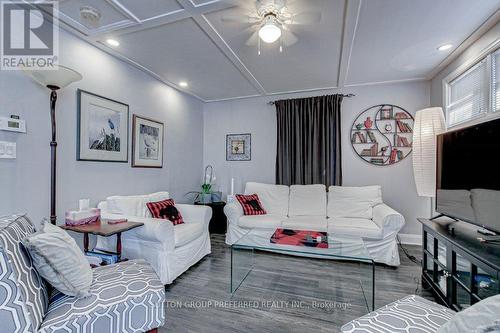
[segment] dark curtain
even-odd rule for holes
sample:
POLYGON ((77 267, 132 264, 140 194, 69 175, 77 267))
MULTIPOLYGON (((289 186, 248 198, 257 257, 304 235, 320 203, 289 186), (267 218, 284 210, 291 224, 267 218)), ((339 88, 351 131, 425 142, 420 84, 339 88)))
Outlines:
POLYGON ((342 181, 341 158, 341 106, 343 95, 332 95, 275 101, 277 120, 277 146, 276 169, 276 183, 285 185, 302 184, 310 184, 341 185, 342 181))

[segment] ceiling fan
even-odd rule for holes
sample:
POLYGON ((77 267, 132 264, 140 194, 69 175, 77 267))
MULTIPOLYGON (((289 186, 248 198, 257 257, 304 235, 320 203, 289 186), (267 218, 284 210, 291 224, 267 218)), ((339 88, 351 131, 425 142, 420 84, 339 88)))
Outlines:
POLYGON ((298 40, 297 36, 291 31, 293 25, 303 25, 316 24, 320 22, 322 17, 321 12, 294 10, 293 5, 298 1, 274 0, 258 0, 254 1, 244 0, 226 0, 224 1, 243 8, 248 12, 244 16, 234 17, 222 17, 221 22, 248 24, 251 26, 244 31, 254 31, 246 42, 248 46, 258 45, 258 53, 260 56, 260 41, 271 44, 279 40, 279 47, 281 53, 284 46, 288 47, 296 43, 298 40))

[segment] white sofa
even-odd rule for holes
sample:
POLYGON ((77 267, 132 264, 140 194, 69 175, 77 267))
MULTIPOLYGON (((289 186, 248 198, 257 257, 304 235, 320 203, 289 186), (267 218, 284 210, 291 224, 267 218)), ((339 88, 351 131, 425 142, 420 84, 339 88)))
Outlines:
POLYGON ((405 223, 404 217, 382 202, 381 186, 350 187, 338 186, 330 186, 327 193, 325 185, 294 185, 290 186, 265 184, 250 182, 246 184, 245 194, 258 194, 263 207, 267 211, 266 215, 245 216, 238 200, 225 206, 224 210, 228 220, 228 228, 226 236, 226 244, 233 244, 251 229, 271 229, 282 228, 323 231, 340 236, 353 237, 360 237, 375 262, 382 263, 392 266, 398 266, 400 261, 396 236, 405 223))
MULTIPOLYGON (((116 219, 125 218, 130 221, 143 222, 144 226, 122 233, 122 256, 131 259, 143 258, 154 268, 163 284, 170 284, 180 275, 206 255, 211 253, 211 247, 208 226, 212 213, 210 207, 181 204, 175 205, 182 215, 185 223, 174 226, 169 220, 152 218, 146 203, 164 200, 169 198, 169 192, 160 192, 147 195, 123 196, 111 196, 97 206, 101 209, 102 218, 116 219)), ((97 248, 113 251, 116 251, 116 237, 97 237, 97 248)))

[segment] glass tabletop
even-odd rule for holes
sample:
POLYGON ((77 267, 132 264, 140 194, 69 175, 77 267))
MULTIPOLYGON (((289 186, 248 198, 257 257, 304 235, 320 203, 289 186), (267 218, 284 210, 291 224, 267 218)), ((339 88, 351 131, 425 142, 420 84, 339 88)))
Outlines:
POLYGON ((308 246, 277 244, 271 242, 271 238, 276 230, 268 229, 252 229, 231 246, 237 248, 280 252, 298 255, 311 256, 326 259, 342 259, 351 260, 372 262, 372 258, 369 253, 363 241, 360 237, 343 236, 332 233, 327 233, 328 244, 328 248, 323 248, 308 246))

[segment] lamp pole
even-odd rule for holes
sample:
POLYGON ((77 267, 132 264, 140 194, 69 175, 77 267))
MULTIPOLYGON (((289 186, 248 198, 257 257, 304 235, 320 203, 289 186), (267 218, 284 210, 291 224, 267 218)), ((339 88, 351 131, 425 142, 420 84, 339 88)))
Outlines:
POLYGON ((57 98, 57 94, 56 90, 60 88, 51 84, 46 86, 51 90, 50 101, 50 108, 51 122, 52 136, 50 144, 51 152, 51 176, 50 180, 51 182, 50 186, 51 190, 50 199, 50 221, 52 224, 56 224, 56 167, 57 151, 56 130, 56 126, 55 109, 57 98))

